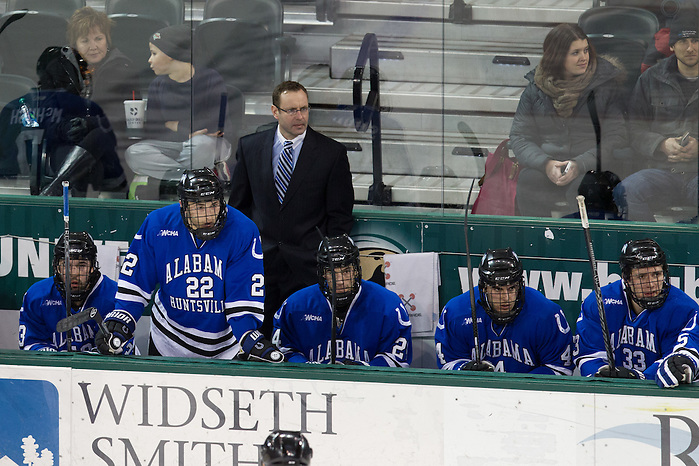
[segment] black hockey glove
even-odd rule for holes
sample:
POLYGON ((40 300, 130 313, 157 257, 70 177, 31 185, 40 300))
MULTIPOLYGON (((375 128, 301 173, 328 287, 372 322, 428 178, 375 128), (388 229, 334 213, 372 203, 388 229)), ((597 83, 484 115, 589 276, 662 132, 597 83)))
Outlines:
POLYGON ((494 365, 487 361, 482 360, 479 362, 475 360, 472 360, 467 363, 461 366, 460 370, 465 371, 475 371, 494 372, 494 365))
POLYGON ((693 382, 697 376, 697 372, 699 364, 699 356, 693 351, 685 349, 680 350, 667 356, 659 365, 656 375, 656 382, 659 387, 664 388, 673 388, 683 383, 687 384, 693 382))
POLYGON ((76 144, 80 143, 85 137, 89 131, 89 127, 88 122, 85 118, 78 117, 70 119, 70 125, 67 131, 67 136, 70 141, 76 144))
POLYGON ((645 375, 641 372, 634 369, 628 369, 620 366, 616 366, 614 371, 612 372, 609 365, 601 366, 595 375, 595 377, 617 378, 634 379, 645 379, 645 375))
POLYGON ((241 339, 241 353, 244 359, 251 361, 274 363, 280 363, 284 361, 284 357, 282 353, 266 339, 264 337, 258 330, 255 330, 245 333, 241 339))
POLYGON ((362 361, 358 361, 353 359, 338 359, 340 360, 336 360, 336 364, 350 366, 356 365, 357 366, 368 366, 370 365, 362 361))
POLYGON ((95 337, 95 343, 100 353, 108 355, 121 354, 124 350, 124 345, 132 338, 135 331, 135 322, 131 315, 123 311, 112 311, 105 316, 103 324, 95 337), (107 333, 103 332, 106 328, 107 333))

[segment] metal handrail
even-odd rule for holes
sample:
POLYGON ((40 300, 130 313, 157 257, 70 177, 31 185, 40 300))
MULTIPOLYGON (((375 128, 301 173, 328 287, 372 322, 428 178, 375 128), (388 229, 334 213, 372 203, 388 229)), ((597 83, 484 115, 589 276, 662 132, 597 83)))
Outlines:
POLYGON ((353 102, 355 127, 358 132, 365 132, 371 125, 373 182, 369 189, 369 195, 368 202, 373 205, 391 205, 391 187, 383 185, 382 176, 381 118, 379 75, 379 60, 378 41, 374 33, 367 33, 364 37, 356 62, 353 79, 353 102), (363 74, 367 61, 369 61, 370 71, 370 90, 365 103, 362 106, 362 90, 363 74))

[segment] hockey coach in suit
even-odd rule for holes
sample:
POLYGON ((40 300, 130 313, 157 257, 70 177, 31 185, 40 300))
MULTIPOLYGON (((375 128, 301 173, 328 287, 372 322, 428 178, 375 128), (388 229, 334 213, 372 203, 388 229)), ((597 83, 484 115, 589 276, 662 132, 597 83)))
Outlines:
POLYGON ((354 195, 346 148, 338 142, 315 131, 308 126, 309 108, 307 91, 299 82, 287 81, 278 85, 273 92, 271 112, 278 123, 275 128, 245 136, 240 140, 236 155, 237 161, 232 177, 229 204, 242 212, 255 222, 261 234, 264 258, 265 282, 265 315, 262 331, 269 338, 271 334, 273 316, 287 297, 298 290, 317 282, 315 253, 320 239, 316 227, 326 236, 349 234, 353 224, 352 211, 354 195))

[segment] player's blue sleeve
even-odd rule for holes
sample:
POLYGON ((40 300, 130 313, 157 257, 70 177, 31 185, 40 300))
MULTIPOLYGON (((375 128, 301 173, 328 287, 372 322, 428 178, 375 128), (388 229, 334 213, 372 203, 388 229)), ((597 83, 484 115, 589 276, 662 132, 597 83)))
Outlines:
POLYGON ((591 293, 584 301, 581 308, 581 312, 576 323, 577 335, 575 341, 574 360, 582 376, 593 376, 603 366, 607 364, 606 354, 595 294, 591 293))
POLYGON ((264 279, 262 247, 259 234, 256 230, 254 235, 250 235, 249 240, 244 242, 245 247, 236 254, 228 258, 225 276, 225 286, 226 294, 224 303, 226 318, 230 325, 234 336, 239 340, 246 332, 257 329, 261 325, 264 314, 264 279))
POLYGON ((393 313, 389 312, 384 318, 379 350, 375 357, 369 363, 370 366, 395 367, 408 367, 412 361, 412 352, 411 325, 407 311, 400 299, 396 296, 397 299, 392 303, 390 301, 386 304, 395 304, 393 313))
POLYGON ((456 328, 455 320, 452 315, 457 312, 456 303, 452 299, 443 309, 440 315, 435 333, 435 347, 438 367, 447 370, 459 370, 465 364, 471 360, 471 356, 473 349, 473 342, 463 335, 471 330, 470 337, 473 338, 472 328, 471 324, 466 324, 456 328))
MULTIPOLYGON (((681 350, 690 350, 699 355, 699 326, 697 321, 698 317, 696 313, 695 313, 678 335, 672 350, 663 355, 644 371, 646 378, 651 380, 655 378, 658 369, 660 365, 666 357, 681 350)), ((697 375, 699 375, 699 371, 697 371, 697 375)))
POLYGON ((19 349, 39 351, 60 351, 53 341, 53 335, 56 329, 50 329, 43 319, 38 307, 40 301, 31 298, 31 287, 24 295, 19 317, 19 328, 18 337, 19 349))
POLYGON ((671 287, 669 295, 660 311, 669 311, 669 317, 663 320, 664 328, 659 331, 658 336, 656 361, 647 361, 651 364, 643 371, 647 379, 654 379, 658 368, 665 358, 677 350, 683 347, 688 350, 696 350, 698 341, 695 337, 699 331, 695 328, 696 324, 695 319, 699 311, 699 307, 693 299, 677 288, 671 287))
POLYGON ((149 243, 148 226, 152 217, 148 215, 131 242, 128 252, 123 262, 120 272, 116 297, 115 311, 125 311, 134 318, 134 322, 139 320, 157 285, 157 264, 155 258, 153 248, 149 243))
POLYGON ((539 354, 540 364, 529 373, 540 374, 565 375, 572 375, 572 332, 568 323, 562 310, 557 305, 558 311, 547 317, 536 330, 540 345, 539 354))
POLYGON ((304 326, 297 327, 289 307, 289 300, 288 298, 274 315, 273 326, 273 335, 272 342, 285 356, 286 362, 299 363, 309 363, 308 358, 298 349, 300 346, 297 342, 298 330, 304 326))

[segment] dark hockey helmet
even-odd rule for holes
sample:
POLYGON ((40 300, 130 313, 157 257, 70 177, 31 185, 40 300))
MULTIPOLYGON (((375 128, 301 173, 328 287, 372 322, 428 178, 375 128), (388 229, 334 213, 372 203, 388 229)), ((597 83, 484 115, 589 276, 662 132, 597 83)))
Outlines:
POLYGON ((331 270, 350 266, 353 271, 352 283, 347 286, 343 286, 342 278, 336 275, 336 285, 335 302, 337 307, 341 309, 347 309, 358 292, 361 284, 361 271, 359 257, 359 251, 352 239, 346 234, 327 239, 327 245, 325 241, 321 241, 317 254, 317 268, 318 282, 321 289, 326 298, 332 302, 332 294, 333 290, 328 282, 327 277, 331 270))
POLYGON ((62 47, 52 46, 44 50, 37 61, 36 70, 39 81, 39 88, 43 90, 62 89, 76 95, 83 95, 89 82, 88 64, 76 50, 67 46, 62 47))
POLYGON ((298 431, 288 431, 278 430, 271 433, 267 438, 261 447, 260 453, 263 466, 292 465, 310 465, 313 454, 312 450, 306 438, 298 431))
POLYGON ((489 249, 483 256, 479 268, 479 284, 480 302, 486 312, 496 324, 503 325, 513 321, 522 310, 524 302, 524 288, 523 267, 518 257, 510 247, 503 249, 489 249), (487 286, 509 286, 507 285, 519 284, 516 300, 512 309, 506 312, 499 312, 495 310, 486 290, 487 286))
MULTIPOLYGON (((69 249, 69 257, 71 261, 81 259, 90 261, 90 266, 88 271, 86 271, 86 277, 82 277, 80 288, 73 290, 71 286, 71 303, 83 303, 99 279, 100 275, 99 266, 97 259, 97 248, 91 236, 86 232, 70 232, 68 237, 69 249)), ((63 273, 65 262, 65 233, 60 236, 54 248, 53 267, 54 279, 54 283, 65 300, 66 297, 65 292, 66 288, 63 273)))
POLYGON ((182 218, 188 230, 198 238, 202 240, 210 240, 216 237, 224 227, 227 215, 227 208, 223 196, 223 189, 218 178, 210 168, 186 170, 179 181, 178 188, 182 218), (220 207, 214 221, 201 226, 197 219, 192 217, 190 207, 191 203, 217 200, 220 207))
POLYGON ((627 297, 635 302, 644 309, 652 310, 660 308, 664 303, 667 298, 670 289, 669 278, 669 268, 667 262, 666 254, 657 242, 651 239, 629 240, 622 247, 619 262, 623 279, 626 285, 626 289, 627 297), (645 268, 661 266, 664 275, 662 288, 656 296, 648 298, 640 296, 634 291, 630 285, 631 273, 633 269, 645 268))

